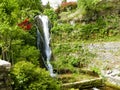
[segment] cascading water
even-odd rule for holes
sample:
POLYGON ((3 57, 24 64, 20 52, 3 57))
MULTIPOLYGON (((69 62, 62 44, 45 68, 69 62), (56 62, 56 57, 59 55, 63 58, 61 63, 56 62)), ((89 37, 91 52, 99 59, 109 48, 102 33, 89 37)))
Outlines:
POLYGON ((43 61, 45 66, 49 71, 51 76, 54 77, 55 75, 53 72, 53 68, 50 62, 51 56, 50 40, 50 35, 49 31, 50 29, 49 24, 49 20, 47 16, 43 15, 39 15, 35 17, 37 32, 37 46, 40 51, 41 52, 43 61))

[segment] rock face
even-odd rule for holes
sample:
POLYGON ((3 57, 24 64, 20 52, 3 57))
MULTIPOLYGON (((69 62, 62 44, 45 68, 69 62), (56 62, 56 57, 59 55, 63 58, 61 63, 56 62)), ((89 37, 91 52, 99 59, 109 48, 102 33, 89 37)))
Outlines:
POLYGON ((12 90, 11 85, 10 77, 8 75, 9 72, 11 67, 11 64, 8 62, 0 59, 0 90, 12 90))

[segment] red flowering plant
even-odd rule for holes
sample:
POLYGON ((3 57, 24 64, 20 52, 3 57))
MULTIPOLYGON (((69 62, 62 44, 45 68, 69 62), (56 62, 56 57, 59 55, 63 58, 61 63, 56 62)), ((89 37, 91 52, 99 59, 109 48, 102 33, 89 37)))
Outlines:
POLYGON ((18 24, 18 26, 24 29, 25 30, 30 30, 32 26, 32 22, 31 24, 30 21, 27 17, 25 20, 18 24))
POLYGON ((77 8, 77 3, 75 2, 63 2, 60 7, 56 10, 56 12, 60 12, 69 10, 77 8))

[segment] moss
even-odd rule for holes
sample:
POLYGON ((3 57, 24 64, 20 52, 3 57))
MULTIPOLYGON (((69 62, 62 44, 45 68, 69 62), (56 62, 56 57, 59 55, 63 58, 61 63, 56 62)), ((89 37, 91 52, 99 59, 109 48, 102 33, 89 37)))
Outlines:
POLYGON ((105 83, 106 86, 116 89, 114 90, 120 90, 120 86, 113 84, 107 81, 105 83))
POLYGON ((101 78, 97 78, 95 79, 83 80, 81 81, 70 83, 63 84, 63 86, 64 90, 70 88, 76 88, 83 89, 87 88, 96 87, 103 86, 103 80, 101 78))

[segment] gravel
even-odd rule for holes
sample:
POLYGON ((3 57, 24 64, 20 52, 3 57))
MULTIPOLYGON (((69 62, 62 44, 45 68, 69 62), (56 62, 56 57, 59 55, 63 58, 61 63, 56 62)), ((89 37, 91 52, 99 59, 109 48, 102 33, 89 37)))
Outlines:
MULTIPOLYGON (((110 83, 111 82, 112 84, 119 85, 120 87, 120 42, 104 42, 100 43, 93 43, 87 46, 90 52, 94 53, 98 56, 94 59, 97 61, 100 61, 101 63, 102 64, 97 66, 100 68, 102 76, 106 77, 110 83)), ((97 62, 96 64, 98 64, 97 62)))

